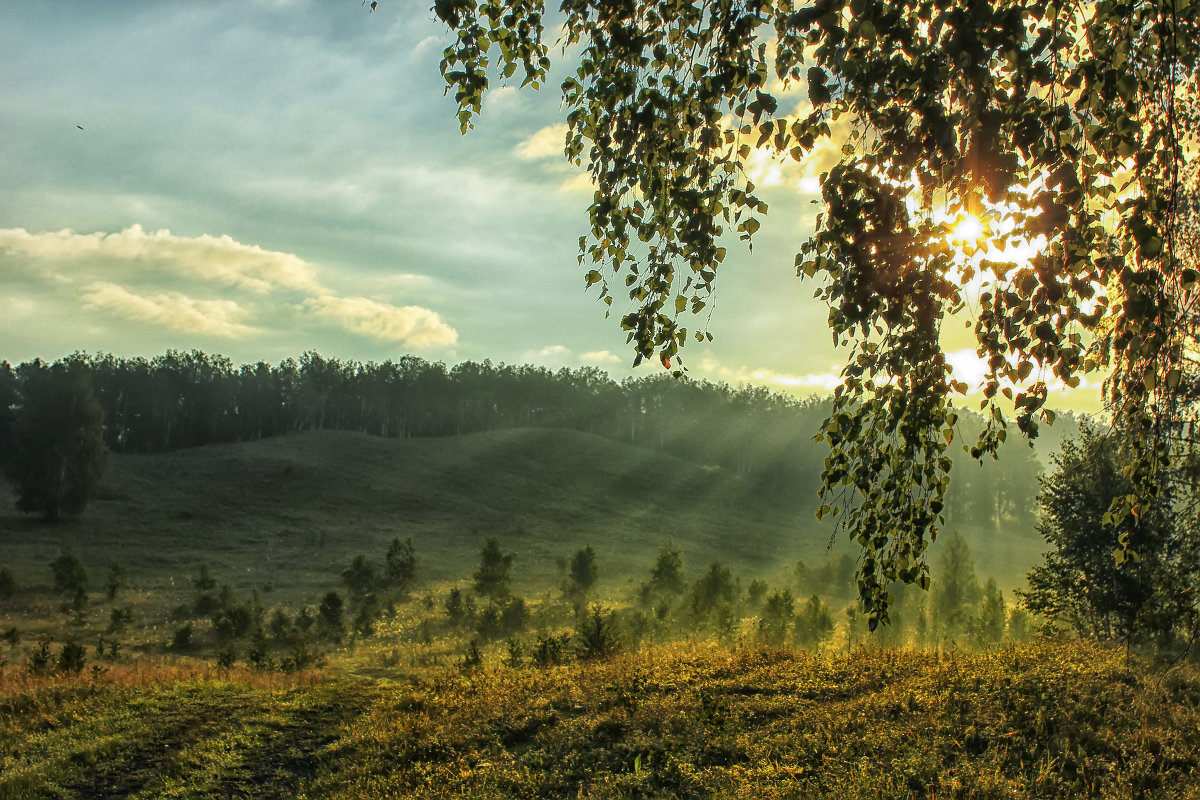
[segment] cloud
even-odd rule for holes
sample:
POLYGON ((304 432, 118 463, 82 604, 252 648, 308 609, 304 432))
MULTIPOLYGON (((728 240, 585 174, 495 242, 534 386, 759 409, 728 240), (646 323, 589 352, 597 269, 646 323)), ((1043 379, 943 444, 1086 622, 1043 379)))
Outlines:
POLYGON ((785 388, 794 390, 798 389, 821 390, 827 392, 831 392, 843 382, 840 376, 840 368, 836 367, 828 371, 811 373, 799 375, 778 372, 770 369, 760 368, 749 372, 748 377, 749 382, 785 388))
POLYGON ((98 259, 158 267, 187 278, 196 278, 261 294, 280 288, 315 292, 321 290, 315 266, 292 254, 239 243, 227 235, 188 237, 172 235, 167 229, 150 232, 135 224, 117 233, 78 234, 71 230, 33 234, 22 228, 0 229, 0 251, 41 261, 58 262, 87 262, 91 266, 98 259))
POLYGON ((600 350, 582 353, 580 357, 581 362, 588 363, 621 363, 623 359, 607 350, 600 350))
POLYGON ((525 160, 538 160, 550 158, 562 158, 567 128, 567 124, 554 124, 542 128, 521 142, 515 147, 514 151, 518 158, 525 160))
POLYGON ((396 306, 361 297, 340 297, 327 294, 304 301, 303 309, 322 317, 333 320, 346 330, 386 342, 401 342, 414 347, 449 346, 457 342, 458 332, 442 320, 438 314, 428 309, 416 306, 396 306))
POLYGON ((831 365, 828 370, 801 374, 786 373, 763 367, 755 368, 740 367, 736 369, 721 365, 711 357, 704 357, 692 370, 699 376, 724 381, 735 385, 752 384, 783 390, 802 396, 832 392, 842 381, 840 375, 842 367, 837 364, 831 365))
POLYGON ((237 322, 246 313, 236 302, 228 300, 199 300, 176 292, 166 292, 148 295, 139 295, 113 283, 97 282, 88 286, 82 297, 85 307, 107 312, 125 319, 133 319, 151 323, 180 332, 210 335, 228 338, 242 337, 256 332, 254 328, 237 322))

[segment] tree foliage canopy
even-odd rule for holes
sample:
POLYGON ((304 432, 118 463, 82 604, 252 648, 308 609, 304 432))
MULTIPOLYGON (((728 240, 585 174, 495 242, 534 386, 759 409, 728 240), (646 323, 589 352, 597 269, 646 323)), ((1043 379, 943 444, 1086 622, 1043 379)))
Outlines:
POLYGON ((1083 637, 1166 646, 1194 641, 1200 609, 1195 588, 1200 578, 1200 532, 1196 525, 1196 466, 1174 468, 1160 495, 1136 517, 1129 516, 1116 525, 1102 525, 1102 511, 1116 495, 1129 491, 1115 435, 1086 426, 1079 440, 1066 442, 1054 460, 1055 470, 1042 480, 1040 531, 1049 547, 1042 564, 1029 573, 1029 588, 1021 593, 1025 607, 1066 624, 1083 637), (1114 550, 1122 556, 1121 543, 1133 538, 1143 544, 1137 558, 1114 560, 1114 550))
POLYGON ((4 466, 6 476, 16 491, 16 507, 23 512, 43 514, 48 521, 82 513, 95 490, 104 469, 107 454, 103 434, 104 414, 94 394, 88 370, 62 363, 47 366, 37 361, 22 365, 19 376, 21 387, 11 435, 11 451, 4 466))
MULTIPOLYGON (((747 160, 756 149, 801 162, 823 141, 841 145, 841 159, 821 176, 821 209, 813 235, 795 256, 796 270, 817 283, 835 343, 849 348, 835 406, 821 434, 830 447, 819 516, 844 511, 841 522, 862 547, 858 582, 873 625, 886 617, 886 586, 896 579, 927 583, 926 546, 940 527, 956 419, 951 402, 970 388, 956 377, 941 348, 942 327, 966 318, 987 368, 983 406, 990 423, 968 448, 975 457, 996 452, 1011 416, 1028 437, 1053 416, 1045 406, 1054 386, 1074 387, 1088 372, 1106 374, 1106 397, 1132 439, 1128 494, 1114 502, 1113 517, 1136 512, 1152 495, 1169 452, 1158 425, 1182 379, 1188 340, 1179 322, 1200 276, 1178 230, 1188 156, 1196 147, 1195 88, 1200 9, 1196 0, 1061 3, 1026 0, 816 0, 810 6, 775 0, 563 0, 561 44, 574 69, 561 83, 567 126, 565 156, 588 170, 596 187, 579 253, 586 280, 610 306, 622 285, 630 304, 621 321, 639 361, 657 356, 668 369, 687 339, 709 336, 685 323, 708 304, 730 238, 752 239, 767 209, 746 172, 747 160), (969 259, 951 243, 951 228, 968 213, 981 219, 1000 257, 969 259), (1035 245, 1033 256, 1006 256, 1020 243, 1035 245)), ((438 0, 434 9, 456 34, 441 66, 465 133, 492 78, 517 76, 537 88, 549 77, 551 49, 544 38, 544 3, 533 0, 438 0)))

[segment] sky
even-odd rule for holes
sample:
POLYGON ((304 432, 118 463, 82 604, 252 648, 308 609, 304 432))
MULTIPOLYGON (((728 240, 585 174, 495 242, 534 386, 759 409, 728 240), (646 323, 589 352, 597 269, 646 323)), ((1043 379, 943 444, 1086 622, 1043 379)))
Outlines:
MULTIPOLYGON (((450 364, 470 359, 564 367, 599 366, 618 378, 662 368, 654 364, 632 370, 632 353, 619 326, 620 300, 609 319, 575 258, 592 191, 585 174, 564 161, 558 80, 539 92, 496 84, 473 130, 463 137, 437 68, 449 34, 424 3, 389 0, 372 13, 356 0, 207 0, 203 3, 103 2, 10 3, 0 30, 0 360, 52 359, 77 351, 153 356, 171 348, 224 354, 237 363, 280 360, 312 349, 343 360, 382 361, 409 353, 450 364)), ((714 341, 685 347, 685 362, 693 377, 762 385, 799 394, 831 392, 845 354, 832 348, 825 307, 811 297, 817 286, 794 276, 793 257, 814 226, 817 177, 830 153, 818 152, 807 163, 783 166, 756 158, 749 169, 770 209, 752 252, 735 240, 720 273, 709 325, 714 341)), ((1084 409, 1094 405, 1095 387, 1086 387, 1063 404, 1084 409)), ((951 358, 971 372, 969 339, 951 358)))

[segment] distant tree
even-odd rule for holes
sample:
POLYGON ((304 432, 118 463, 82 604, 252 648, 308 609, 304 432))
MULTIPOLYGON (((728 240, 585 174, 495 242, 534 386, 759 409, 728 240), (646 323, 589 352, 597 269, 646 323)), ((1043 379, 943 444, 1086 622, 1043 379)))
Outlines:
POLYGON ((509 596, 511 583, 510 568, 515 557, 512 553, 504 554, 497 538, 492 537, 487 540, 482 549, 479 570, 473 575, 476 594, 498 601, 505 600, 509 596))
POLYGON ((295 628, 291 619, 284 608, 280 607, 276 607, 272 612, 268 626, 271 635, 277 640, 287 640, 295 628))
POLYGON ((193 623, 189 621, 182 626, 174 631, 172 639, 171 648, 175 650, 182 651, 189 649, 192 643, 193 629, 193 623))
POLYGON ((383 611, 381 604, 377 596, 372 593, 368 593, 360 598, 353 623, 354 630, 362 636, 367 637, 374 635, 376 624, 382 615, 383 611))
POLYGON ((343 581, 350 593, 352 598, 358 600, 362 598, 375 587, 378 578, 377 569, 365 556, 360 554, 354 557, 349 566, 343 570, 341 576, 343 581))
POLYGON ((769 588, 765 581, 756 578, 752 580, 747 589, 747 603, 750 609, 757 611, 761 609, 768 592, 769 588))
POLYGON ((216 579, 212 576, 209 568, 207 564, 202 564, 199 568, 197 577, 193 579, 193 584, 198 591, 203 592, 209 592, 216 588, 217 584, 216 579))
POLYGON ((39 513, 51 521, 80 514, 91 498, 104 469, 106 457, 103 429, 103 411, 92 390, 89 371, 83 366, 58 363, 46 368, 40 361, 21 366, 21 404, 17 410, 12 436, 12 448, 4 473, 16 490, 18 510, 29 513, 39 513))
POLYGON ((794 598, 788 589, 774 591, 766 598, 761 610, 758 629, 760 637, 767 643, 774 647, 782 646, 786 641, 795 621, 795 602, 794 598))
POLYGON ((932 589, 930 603, 932 622, 938 635, 952 639, 962 636, 968 633, 976 617, 981 592, 967 542, 956 532, 948 536, 940 551, 936 574, 937 578, 932 589))
POLYGON ((500 628, 503 634, 510 636, 522 632, 529 623, 529 609, 523 597, 516 596, 509 599, 502 608, 500 620, 500 628))
POLYGON ((397 537, 392 540, 386 553, 385 568, 385 578, 387 585, 402 593, 406 594, 411 591, 416 582, 416 574, 417 562, 411 536, 403 541, 397 537))
POLYGON ((833 633, 835 625, 830 611, 818 595, 813 594, 804 605, 797 617, 795 628, 796 639, 801 646, 812 649, 818 649, 829 640, 833 633))
POLYGON ((10 568, 6 565, 0 565, 0 599, 7 599, 12 597, 16 591, 16 583, 15 578, 10 568))
POLYGON ((651 568, 649 579, 639 588, 639 599, 643 607, 654 610, 655 614, 660 620, 665 618, 669 612, 670 606, 685 590, 684 561, 682 551, 671 541, 661 547, 655 562, 651 568))
POLYGON ((198 616, 210 616, 218 612, 223 604, 213 591, 217 586, 217 581, 212 575, 207 564, 202 564, 199 568, 197 576, 191 581, 196 589, 197 593, 192 605, 193 612, 198 616))
POLYGON ((1105 525, 1103 515, 1112 499, 1131 491, 1120 440, 1109 431, 1083 427, 1080 438, 1065 442, 1053 459, 1054 471, 1042 481, 1040 532, 1050 548, 1043 561, 1028 574, 1028 588, 1018 593, 1025 608, 1069 626, 1081 636, 1132 644, 1142 642, 1167 643, 1176 638, 1193 639, 1198 621, 1196 585, 1200 585, 1200 532, 1196 527, 1195 477, 1178 471, 1156 501, 1115 525, 1105 525), (1124 558, 1123 545, 1131 539, 1140 542, 1137 559, 1124 558))
POLYGON ((729 568, 717 562, 713 562, 707 572, 692 585, 689 595, 689 607, 694 621, 698 623, 720 623, 725 622, 737 600, 740 593, 739 584, 729 568))
POLYGON ((83 563, 73 550, 68 549, 61 552, 50 564, 55 591, 61 594, 71 596, 82 590, 86 591, 89 581, 88 573, 83 563))
POLYGON ((110 602, 115 600, 119 591, 124 585, 124 570, 119 564, 111 563, 104 585, 106 599, 110 602))
POLYGON ((570 600, 578 605, 584 603, 590 591, 597 581, 598 573, 595 551, 590 544, 575 553, 570 559, 566 580, 565 593, 570 600))
POLYGON ((984 588, 976 628, 976 637, 982 644, 992 644, 1000 642, 1004 637, 1007 625, 1007 612, 1003 596, 994 578, 989 577, 984 588))
POLYGON ((57 662, 56 669, 60 674, 79 674, 83 669, 86 663, 86 648, 69 637, 63 645, 57 662))
POLYGON ((594 604, 579 624, 575 634, 578 655, 581 659, 588 660, 604 658, 616 653, 620 648, 620 641, 613 618, 612 613, 594 604))
POLYGON ((486 642, 501 636, 501 608, 496 602, 489 602, 487 606, 482 609, 478 615, 475 625, 476 634, 479 639, 486 642))
POLYGON ((19 406, 20 400, 17 375, 10 363, 6 361, 0 361, 0 467, 4 467, 10 456, 12 445, 12 437, 16 416, 16 411, 19 406))
POLYGON ((343 598, 335 591, 330 591, 323 597, 318 609, 318 619, 321 626, 327 634, 335 638, 340 637, 344 627, 343 617, 345 604, 343 598))
POLYGON ((1032 626, 1029 612, 1021 606, 1014 606, 1009 612, 1007 622, 1007 636, 1010 641, 1020 642, 1026 640, 1032 635, 1032 626))
POLYGON ((450 589, 445 602, 445 608, 448 619, 451 625, 456 627, 462 625, 466 619, 464 600, 462 590, 456 587, 450 589))

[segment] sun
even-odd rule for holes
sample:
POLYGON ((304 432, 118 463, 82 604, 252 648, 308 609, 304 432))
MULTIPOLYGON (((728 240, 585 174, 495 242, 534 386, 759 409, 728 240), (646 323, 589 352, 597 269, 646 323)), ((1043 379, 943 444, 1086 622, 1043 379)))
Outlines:
POLYGON ((954 243, 965 245, 978 246, 985 233, 984 224, 976 215, 967 213, 957 222, 952 231, 951 238, 954 243))

